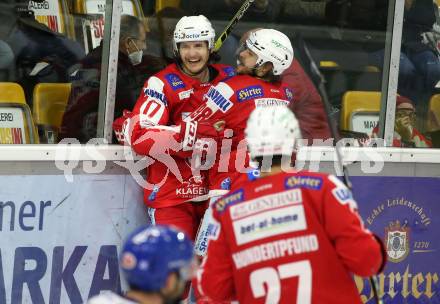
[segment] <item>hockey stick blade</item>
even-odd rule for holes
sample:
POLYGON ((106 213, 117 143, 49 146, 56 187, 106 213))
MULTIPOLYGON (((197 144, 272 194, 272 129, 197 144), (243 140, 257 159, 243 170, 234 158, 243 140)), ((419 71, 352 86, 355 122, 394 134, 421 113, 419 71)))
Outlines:
POLYGON ((246 0, 239 9, 232 19, 225 28, 222 33, 216 41, 215 43, 214 50, 215 52, 219 50, 223 44, 227 37, 228 37, 232 30, 248 9, 255 0, 246 0))

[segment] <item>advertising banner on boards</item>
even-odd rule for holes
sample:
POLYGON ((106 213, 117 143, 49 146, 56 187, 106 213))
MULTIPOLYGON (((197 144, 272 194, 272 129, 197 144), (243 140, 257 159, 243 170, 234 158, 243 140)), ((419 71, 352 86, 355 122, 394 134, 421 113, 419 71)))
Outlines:
POLYGON ((118 256, 121 243, 127 234, 136 227, 147 222, 147 214, 142 201, 142 190, 130 175, 104 175, 75 175, 74 182, 68 183, 63 175, 30 175, 0 176, 1 191, 0 196, 0 303, 12 304, 19 303, 82 303, 91 296, 106 290, 118 291, 125 288, 119 275, 118 256))
MULTIPOLYGON (((438 236, 440 229, 440 178, 408 177, 352 177, 354 196, 358 204, 365 226, 379 236, 384 242, 387 253, 388 263, 383 273, 378 276, 380 293, 385 303, 440 303, 440 267, 439 258, 440 240, 438 236)), ((357 278, 356 281, 363 303, 375 303, 368 281, 357 278)))
POLYGON ((27 143, 25 133, 24 113, 22 109, 17 107, 0 107, 0 144, 20 144, 27 143))
POLYGON ((52 30, 52 31, 60 33, 66 33, 65 25, 63 22, 63 18, 67 18, 67 16, 63 16, 63 13, 61 9, 59 1, 51 0, 48 0, 40 2, 30 1, 29 2, 28 8, 34 12, 35 18, 40 23, 44 24, 52 30))

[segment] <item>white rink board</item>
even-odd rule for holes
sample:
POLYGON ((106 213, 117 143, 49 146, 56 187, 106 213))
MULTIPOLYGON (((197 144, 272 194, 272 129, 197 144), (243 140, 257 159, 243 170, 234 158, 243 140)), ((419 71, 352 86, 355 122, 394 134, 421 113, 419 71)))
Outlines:
POLYGON ((0 176, 1 189, 0 194, 0 303, 55 303, 83 303, 89 296, 104 290, 121 288, 117 258, 121 244, 128 232, 148 220, 142 201, 142 190, 134 181, 130 175, 102 175, 75 175, 73 183, 68 183, 63 175, 30 175, 0 176))

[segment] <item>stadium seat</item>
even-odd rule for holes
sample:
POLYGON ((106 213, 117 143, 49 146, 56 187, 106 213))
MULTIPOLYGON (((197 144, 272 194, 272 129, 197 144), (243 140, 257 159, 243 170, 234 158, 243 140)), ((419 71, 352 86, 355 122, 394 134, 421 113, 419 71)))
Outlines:
POLYGON ((33 121, 31 112, 29 107, 26 103, 24 91, 22 87, 17 83, 1 82, 0 85, 0 144, 32 144, 39 143, 37 130, 33 121))
MULTIPOLYGON (((429 102, 429 111, 430 113, 437 122, 440 123, 440 94, 436 94, 432 96, 429 102)), ((430 119, 429 118, 427 129, 430 130, 434 130, 438 128, 439 127, 435 125, 438 123, 433 124, 435 123, 430 119)))
POLYGON ((365 67, 365 72, 380 73, 380 69, 377 67, 372 65, 368 65, 366 66, 365 67))
POLYGON ((156 0, 155 11, 158 12, 164 8, 167 7, 180 7, 180 0, 156 0))
POLYGON ((71 89, 71 83, 40 83, 35 86, 33 94, 33 110, 34 120, 40 132, 40 142, 53 144, 57 142, 57 136, 62 122, 62 118, 68 101, 71 89))
POLYGON ((368 134, 371 134, 373 128, 376 126, 379 119, 381 92, 359 91, 348 91, 343 95, 342 102, 342 106, 340 120, 340 130, 360 132, 368 134))
POLYGON ((339 68, 339 64, 334 61, 320 61, 320 68, 339 68))

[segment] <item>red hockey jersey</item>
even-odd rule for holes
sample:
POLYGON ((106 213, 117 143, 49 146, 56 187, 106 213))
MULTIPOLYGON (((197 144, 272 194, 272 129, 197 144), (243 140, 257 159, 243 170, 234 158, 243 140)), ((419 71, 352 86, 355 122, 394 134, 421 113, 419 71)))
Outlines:
POLYGON ((241 188, 233 188, 230 193, 217 201, 214 206, 214 216, 217 226, 212 238, 209 242, 207 254, 198 273, 198 288, 201 293, 215 300, 237 300, 241 303, 303 303, 338 303, 361 303, 352 275, 369 276, 375 274, 382 268, 385 255, 380 242, 369 231, 365 229, 357 212, 357 206, 349 191, 341 181, 334 176, 303 171, 296 173, 281 173, 243 184, 241 188))
POLYGON ((180 128, 176 127, 197 105, 195 101, 200 100, 211 86, 234 75, 234 71, 232 67, 216 64, 210 66, 211 75, 216 74, 211 82, 203 83, 181 72, 175 64, 171 64, 164 69, 147 80, 133 110, 129 124, 125 129, 128 133, 126 137, 134 151, 139 154, 149 156, 149 164, 147 172, 147 181, 149 187, 145 189, 145 202, 149 207, 158 208, 176 205, 208 193, 207 182, 204 174, 193 176, 189 159, 180 157, 177 152, 182 144, 175 140, 174 136, 179 133, 180 128))
POLYGON ((276 106, 287 106, 294 101, 293 99, 294 93, 282 82, 272 83, 247 75, 239 75, 212 86, 204 96, 204 106, 200 106, 190 116, 191 119, 198 121, 206 119, 214 121, 225 120, 225 129, 230 129, 233 131, 231 139, 225 138, 221 144, 223 152, 217 156, 217 160, 215 164, 209 171, 209 190, 215 190, 219 189, 228 190, 227 186, 236 182, 246 175, 240 174, 247 171, 249 159, 247 152, 247 148, 244 138, 244 132, 248 118, 253 110, 257 107, 276 106))

